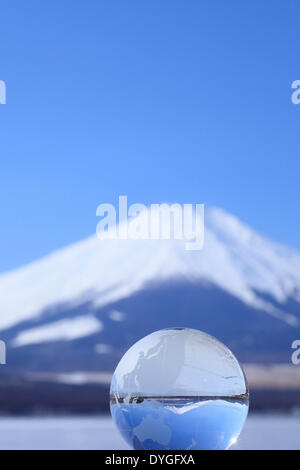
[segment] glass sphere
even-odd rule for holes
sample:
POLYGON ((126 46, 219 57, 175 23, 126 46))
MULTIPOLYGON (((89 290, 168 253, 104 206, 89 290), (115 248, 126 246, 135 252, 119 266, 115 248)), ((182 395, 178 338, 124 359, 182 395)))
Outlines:
POLYGON ((236 442, 245 422, 248 411, 248 388, 244 373, 236 358, 227 347, 213 337, 198 330, 183 328, 173 328, 157 331, 145 337, 133 345, 125 354, 119 363, 112 378, 110 397, 111 414, 122 435, 133 449, 177 450, 226 449, 236 442))

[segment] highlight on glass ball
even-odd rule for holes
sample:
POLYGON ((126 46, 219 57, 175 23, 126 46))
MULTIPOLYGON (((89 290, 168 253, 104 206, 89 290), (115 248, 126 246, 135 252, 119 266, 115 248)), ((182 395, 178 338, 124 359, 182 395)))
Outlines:
POLYGON ((236 442, 247 418, 249 399, 248 388, 244 373, 236 358, 226 346, 210 335, 194 329, 182 328, 171 328, 154 332, 135 343, 125 354, 119 363, 112 378, 110 397, 111 414, 122 436, 132 448, 139 450, 222 450, 227 449, 236 442))

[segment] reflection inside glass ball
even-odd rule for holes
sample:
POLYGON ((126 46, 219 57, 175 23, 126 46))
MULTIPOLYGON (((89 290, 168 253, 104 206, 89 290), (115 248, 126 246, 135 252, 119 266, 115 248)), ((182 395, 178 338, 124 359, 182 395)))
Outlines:
POLYGON ((211 336, 197 330, 181 328, 175 328, 157 331, 147 336, 133 345, 125 354, 118 365, 112 379, 110 395, 110 403, 112 416, 122 435, 133 449, 173 450, 226 449, 236 442, 244 424, 248 413, 248 389, 244 374, 237 360, 227 347, 211 336))

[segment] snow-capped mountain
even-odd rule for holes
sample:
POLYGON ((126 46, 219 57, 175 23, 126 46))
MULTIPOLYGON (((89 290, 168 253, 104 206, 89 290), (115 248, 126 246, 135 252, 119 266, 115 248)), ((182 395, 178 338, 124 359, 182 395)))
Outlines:
POLYGON ((101 241, 94 236, 55 252, 29 265, 0 276, 0 337, 7 341, 9 350, 9 367, 31 371, 111 370, 123 351, 134 341, 153 330, 174 325, 189 326, 207 331, 218 336, 247 362, 275 362, 288 361, 291 343, 300 333, 300 254, 265 238, 222 209, 212 208, 205 211, 205 247, 199 251, 186 251, 183 240, 109 240, 101 241))

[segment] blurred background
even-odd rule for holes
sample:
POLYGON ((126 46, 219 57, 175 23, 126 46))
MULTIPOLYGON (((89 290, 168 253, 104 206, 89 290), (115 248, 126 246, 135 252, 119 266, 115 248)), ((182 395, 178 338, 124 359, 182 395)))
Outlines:
POLYGON ((0 185, 1 242, 0 247, 0 338, 7 344, 7 365, 0 365, 0 448, 126 448, 109 418, 108 393, 112 372, 128 347, 148 333, 164 327, 185 326, 207 331, 225 343, 244 366, 251 392, 251 413, 238 448, 300 448, 300 367, 292 364, 292 343, 300 338, 299 138, 300 107, 291 103, 292 82, 300 78, 297 51, 299 47, 298 2, 267 2, 154 0, 150 1, 40 0, 1 0, 1 78, 7 86, 7 105, 0 105, 1 166, 0 185), (99 241, 96 237, 96 207, 103 202, 118 205, 119 195, 128 195, 128 203, 205 203, 205 242, 202 252, 186 252, 182 243, 172 241, 99 241))

